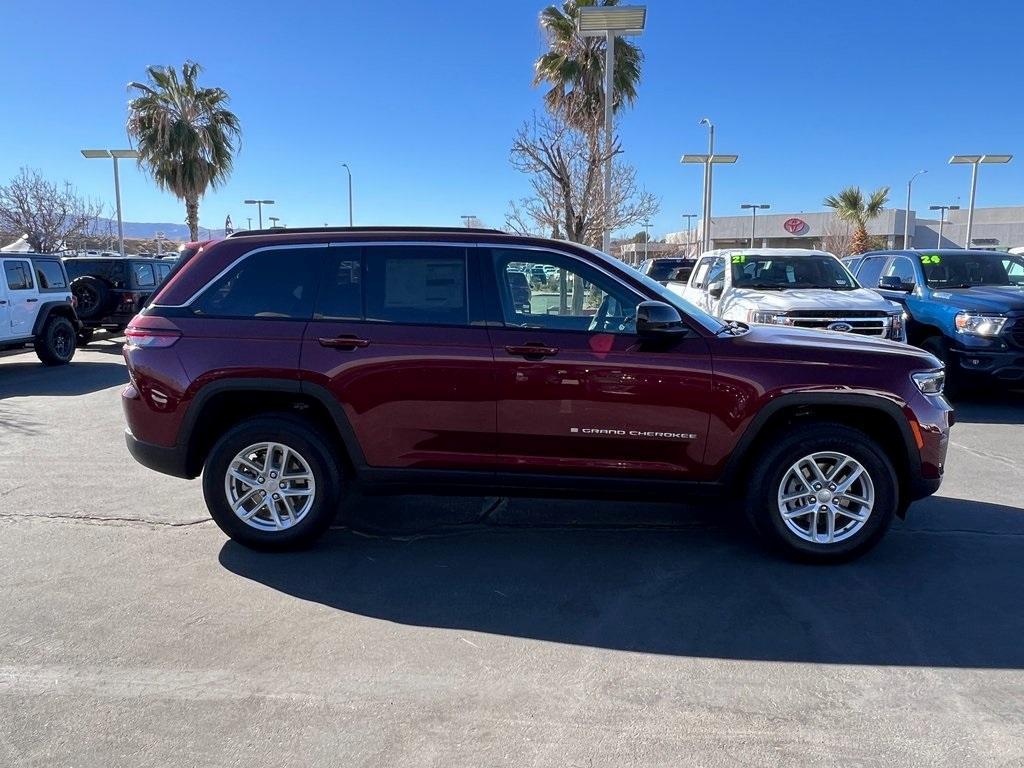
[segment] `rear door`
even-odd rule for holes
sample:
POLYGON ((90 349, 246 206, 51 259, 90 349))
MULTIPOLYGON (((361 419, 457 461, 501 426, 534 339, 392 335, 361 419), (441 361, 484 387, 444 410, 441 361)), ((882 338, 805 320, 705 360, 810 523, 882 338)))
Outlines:
POLYGON ((496 424, 493 359, 484 320, 479 310, 477 248, 460 244, 397 244, 333 245, 322 278, 317 308, 303 339, 301 364, 303 381, 327 392, 343 409, 366 462, 372 468, 430 468, 489 469, 494 465, 496 424))
POLYGON ((31 264, 27 259, 3 259, 4 280, 7 293, 8 327, 12 338, 28 337, 32 336, 34 323, 39 306, 39 297, 36 290, 31 264))
POLYGON ((706 341, 695 333, 670 346, 640 341, 634 331, 636 305, 645 298, 612 276, 575 256, 539 249, 480 248, 489 255, 490 273, 500 299, 502 322, 490 328, 497 376, 497 404, 498 460, 507 470, 551 474, 585 474, 697 479, 702 477, 712 386, 711 360, 706 341), (508 275, 525 263, 529 273, 534 265, 555 265, 557 274, 546 281, 532 281, 528 312, 514 299, 508 275))

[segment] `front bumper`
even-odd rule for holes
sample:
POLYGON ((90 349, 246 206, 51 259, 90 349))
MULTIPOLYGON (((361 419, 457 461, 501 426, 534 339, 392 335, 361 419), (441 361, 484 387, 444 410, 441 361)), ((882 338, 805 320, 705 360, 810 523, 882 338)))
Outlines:
POLYGON ((999 380, 1010 382, 1024 381, 1024 350, 951 347, 951 352, 955 357, 957 369, 973 375, 992 377, 999 380))

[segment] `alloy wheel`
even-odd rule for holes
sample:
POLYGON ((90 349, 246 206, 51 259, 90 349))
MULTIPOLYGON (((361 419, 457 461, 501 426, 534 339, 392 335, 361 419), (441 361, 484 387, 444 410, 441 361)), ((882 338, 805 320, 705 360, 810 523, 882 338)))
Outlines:
POLYGON ((251 527, 261 531, 275 532, 292 528, 303 520, 312 507, 316 497, 316 484, 310 465, 300 453, 286 445, 274 442, 263 442, 251 445, 239 452, 230 462, 225 477, 225 492, 229 505, 237 517, 251 527))
POLYGON ((868 521, 875 503, 875 489, 870 475, 862 464, 849 455, 838 452, 819 452, 801 458, 786 471, 780 484, 777 497, 778 510, 787 528, 802 540, 817 544, 835 544, 856 535, 868 521))

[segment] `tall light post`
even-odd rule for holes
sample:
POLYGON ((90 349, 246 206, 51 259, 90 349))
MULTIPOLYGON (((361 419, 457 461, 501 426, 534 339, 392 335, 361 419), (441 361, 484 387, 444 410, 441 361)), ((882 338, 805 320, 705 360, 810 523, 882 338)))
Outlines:
POLYGON ((970 249, 972 240, 973 222, 978 168, 979 164, 1006 164, 1012 160, 1013 155, 1005 154, 1001 155, 955 155, 950 158, 949 164, 972 164, 971 186, 967 225, 964 247, 970 249))
POLYGON ((940 211, 940 217, 938 233, 937 248, 942 248, 943 228, 945 215, 947 211, 956 210, 960 210, 960 205, 932 205, 928 208, 933 211, 937 210, 940 211))
POLYGON ((612 214, 611 208, 612 192, 612 163, 613 145, 612 122, 614 99, 613 77, 614 73, 614 45, 616 36, 639 35, 644 31, 646 19, 646 6, 597 6, 578 7, 578 31, 582 37, 604 37, 606 42, 604 73, 604 125, 605 135, 604 214, 602 248, 606 253, 610 250, 612 214))
POLYGON ((649 250, 648 245, 650 237, 650 229, 652 225, 650 221, 645 221, 642 225, 644 228, 645 233, 644 246, 644 260, 646 261, 648 258, 649 250))
POLYGON ((688 213, 681 216, 686 219, 687 223, 686 254, 688 257, 690 248, 693 244, 692 229, 692 219, 697 218, 697 214, 693 214, 688 213))
POLYGON ((251 231, 252 229, 251 225, 252 217, 247 217, 248 226, 248 230, 251 231))
POLYGON ((681 159, 682 164, 704 164, 704 209, 702 213, 702 232, 701 247, 704 251, 709 250, 711 241, 710 232, 712 203, 711 188, 711 166, 715 164, 733 164, 737 162, 739 155, 703 154, 684 154, 681 159))
POLYGON ((903 246, 905 250, 910 248, 911 240, 909 223, 910 219, 911 202, 912 184, 917 177, 929 171, 922 169, 913 175, 907 182, 907 203, 905 212, 904 231, 904 237, 903 246))
POLYGON ((276 228, 281 218, 274 216, 268 216, 268 218, 271 223, 271 228, 276 228))
POLYGON ((471 228, 473 223, 477 218, 475 215, 461 215, 460 217, 463 221, 464 226, 467 228, 471 228))
POLYGON ((94 159, 112 158, 113 162, 116 208, 118 231, 119 252, 121 256, 125 256, 124 246, 121 199, 120 194, 118 159, 137 159, 141 156, 138 151, 130 149, 82 149, 81 153, 85 158, 94 159))
POLYGON ((247 199, 242 202, 248 205, 258 205, 258 221, 259 229, 263 230, 262 219, 262 205, 272 205, 276 201, 267 199, 247 199))
POLYGON ((757 210, 765 210, 770 208, 770 204, 741 204, 741 209, 746 210, 751 210, 752 217, 751 224, 750 248, 755 248, 756 223, 757 210))
POLYGON ((349 227, 353 227, 353 207, 352 184, 352 176, 350 168, 347 163, 342 162, 341 165, 346 169, 348 178, 348 203, 349 223, 349 227))

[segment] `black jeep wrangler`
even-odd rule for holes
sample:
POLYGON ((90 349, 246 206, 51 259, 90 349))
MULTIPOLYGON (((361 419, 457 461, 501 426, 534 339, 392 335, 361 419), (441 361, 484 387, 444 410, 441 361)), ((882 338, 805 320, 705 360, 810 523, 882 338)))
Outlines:
POLYGON ((97 329, 104 329, 112 333, 119 333, 144 306, 150 295, 171 270, 173 263, 152 258, 120 257, 68 257, 63 261, 71 281, 71 290, 77 301, 77 312, 83 326, 78 335, 79 344, 88 344, 97 329))

